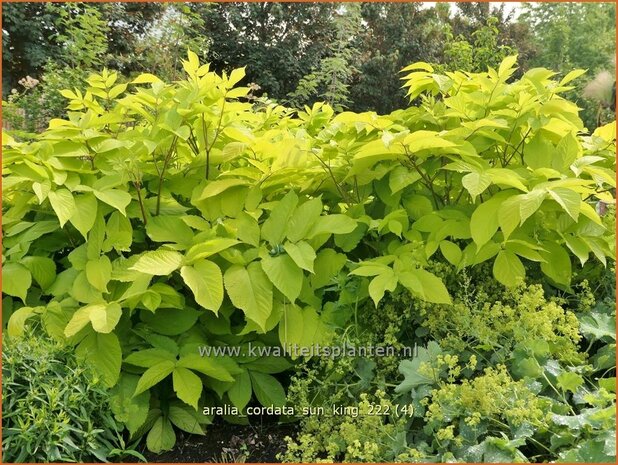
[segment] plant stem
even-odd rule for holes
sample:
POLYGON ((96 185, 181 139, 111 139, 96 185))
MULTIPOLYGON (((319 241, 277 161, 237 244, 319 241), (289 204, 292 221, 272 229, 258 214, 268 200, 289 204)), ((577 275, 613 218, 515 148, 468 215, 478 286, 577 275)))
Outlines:
POLYGON ((156 209, 155 216, 158 216, 160 212, 160 203, 161 199, 162 187, 166 170, 172 157, 177 142, 178 136, 175 136, 172 142, 164 160, 164 164, 160 173, 158 186, 157 197, 156 209))

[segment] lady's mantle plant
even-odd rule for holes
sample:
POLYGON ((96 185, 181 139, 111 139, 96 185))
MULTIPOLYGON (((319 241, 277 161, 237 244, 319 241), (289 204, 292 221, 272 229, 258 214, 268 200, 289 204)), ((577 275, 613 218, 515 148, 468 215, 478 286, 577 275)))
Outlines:
POLYGON ((184 67, 188 78, 170 85, 147 73, 123 85, 112 71, 89 77, 87 90, 67 90, 69 119, 55 120, 34 142, 24 143, 3 134, 3 281, 6 306, 13 309, 7 332, 17 335, 29 317, 40 318, 49 334, 75 348, 77 355, 87 360, 116 394, 114 412, 134 436, 148 432, 147 445, 154 452, 171 448, 175 441, 173 426, 200 435, 210 419, 201 415, 202 406, 229 403, 243 410, 254 396, 263 405, 284 405, 286 394, 274 375, 291 367, 283 358, 199 355, 201 346, 305 346, 328 341, 329 325, 343 304, 371 298, 376 305, 386 292, 405 291, 431 303, 450 304, 450 296, 441 280, 425 269, 428 259, 441 256, 459 269, 492 260, 494 277, 505 286, 516 286, 529 270, 539 269, 553 285, 568 290, 573 266, 614 256, 613 240, 594 210, 598 202, 612 203, 615 184, 615 123, 586 136, 576 105, 559 97, 582 71, 575 71, 557 81, 549 70, 533 69, 511 83, 516 57, 506 58, 498 69, 478 74, 456 72, 438 76, 427 63, 406 67, 405 85, 416 105, 389 115, 339 113, 321 103, 298 113, 270 102, 247 99, 249 88, 236 86, 244 76, 242 68, 219 77, 190 52, 184 67), (357 284, 354 294, 334 295, 330 286, 350 279, 357 284))

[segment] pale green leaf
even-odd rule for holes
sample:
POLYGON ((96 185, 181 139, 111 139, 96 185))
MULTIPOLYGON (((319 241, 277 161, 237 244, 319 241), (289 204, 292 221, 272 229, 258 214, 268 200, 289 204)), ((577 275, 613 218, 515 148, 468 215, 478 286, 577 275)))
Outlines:
POLYGON ((294 191, 290 191, 275 206, 262 226, 262 237, 270 242, 272 246, 280 244, 283 240, 290 221, 298 202, 298 198, 294 191))
POLYGON ((222 273, 218 265, 202 258, 191 266, 183 266, 181 269, 181 275, 185 283, 193 292, 196 302, 202 307, 217 313, 223 301, 224 293, 222 273))
POLYGON ((168 275, 179 268, 183 262, 183 257, 179 252, 163 249, 158 249, 158 250, 147 252, 140 256, 136 263, 128 269, 151 275, 168 275))
POLYGON ((75 202, 73 196, 69 190, 62 188, 55 191, 49 191, 48 197, 51 205, 58 218, 61 227, 75 214, 76 210, 75 202))
POLYGON ((296 264, 299 267, 313 273, 314 262, 316 258, 315 250, 309 244, 304 241, 301 241, 296 244, 288 242, 284 245, 284 249, 296 264))
POLYGON ((494 262, 493 269, 493 274, 497 281, 508 287, 513 287, 521 283, 525 277, 525 269, 520 259, 514 253, 507 250, 501 250, 498 254, 494 262))
POLYGON ((282 292, 291 302, 294 302, 299 295, 303 284, 303 272, 289 255, 285 254, 274 257, 267 256, 262 259, 261 263, 264 271, 270 280, 278 290, 282 292))
POLYGON ((183 367, 176 367, 173 372, 173 388, 179 399, 197 410, 198 406, 198 401, 201 395, 203 387, 202 381, 199 376, 198 376, 191 371, 183 367))
POLYGON ((266 322, 272 311, 273 305, 273 293, 272 284, 264 272, 260 263, 254 262, 247 266, 247 268, 239 265, 233 265, 225 271, 224 280, 225 288, 234 306, 240 309, 245 313, 246 317, 258 324, 264 330, 266 322))

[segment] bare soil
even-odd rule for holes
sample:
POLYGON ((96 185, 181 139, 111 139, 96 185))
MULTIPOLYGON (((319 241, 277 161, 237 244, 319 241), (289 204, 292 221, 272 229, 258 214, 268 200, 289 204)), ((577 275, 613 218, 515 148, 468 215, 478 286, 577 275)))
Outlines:
POLYGON ((250 425, 244 425, 230 424, 219 418, 206 428, 206 434, 202 436, 189 434, 177 431, 177 442, 173 450, 157 455, 145 450, 141 451, 149 462, 168 463, 272 463, 280 462, 276 456, 285 450, 285 436, 294 436, 297 427, 295 423, 279 423, 275 417, 265 417, 253 417, 250 425))

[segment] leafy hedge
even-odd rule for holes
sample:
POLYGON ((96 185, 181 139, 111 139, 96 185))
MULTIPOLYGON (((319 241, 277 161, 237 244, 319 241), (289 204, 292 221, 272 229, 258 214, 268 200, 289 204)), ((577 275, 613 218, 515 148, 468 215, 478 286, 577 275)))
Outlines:
POLYGON ((291 363, 280 357, 201 356, 202 346, 307 346, 330 340, 332 322, 368 298, 377 306, 386 293, 403 290, 428 303, 451 304, 451 297, 441 279, 426 269, 429 258, 441 256, 459 270, 492 261, 494 278, 507 287, 517 286, 530 272, 540 275, 555 287, 569 291, 573 267, 594 260, 602 264, 615 255, 613 231, 607 231, 594 208, 615 201, 615 122, 586 136, 576 105, 559 97, 583 71, 574 71, 558 81, 548 69, 531 69, 518 81, 508 81, 515 70, 516 57, 506 57, 499 69, 477 74, 457 72, 437 75, 428 64, 418 63, 405 68, 404 84, 416 105, 389 115, 336 113, 327 105, 317 104, 298 113, 268 101, 253 99, 248 87, 236 87, 245 74, 242 68, 220 77, 189 52, 185 80, 168 85, 149 73, 119 85, 116 72, 90 76, 87 90, 62 91, 68 100, 69 120, 52 120, 49 128, 32 142, 20 142, 3 134, 3 305, 13 312, 8 325, 8 337, 19 337, 28 318, 40 318, 48 334, 74 347, 115 391, 114 413, 135 437, 148 431, 147 444, 153 452, 171 448, 175 441, 173 426, 199 435, 210 418, 201 414, 202 406, 230 403, 243 410, 254 395, 262 405, 284 405, 286 393, 274 374, 287 370, 291 363))

